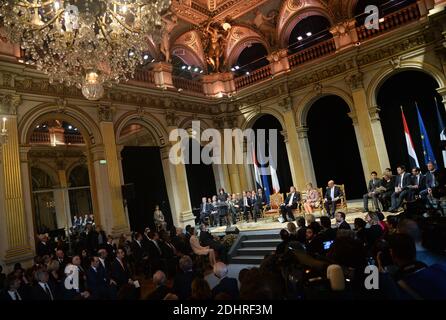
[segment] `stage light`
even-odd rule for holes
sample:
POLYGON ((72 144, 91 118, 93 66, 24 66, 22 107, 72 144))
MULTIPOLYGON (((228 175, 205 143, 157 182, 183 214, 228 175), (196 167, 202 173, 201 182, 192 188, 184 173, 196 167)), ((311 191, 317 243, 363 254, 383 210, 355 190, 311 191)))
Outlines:
POLYGON ((144 60, 148 60, 149 56, 150 55, 145 54, 143 57, 144 60))
POLYGON ((73 127, 70 125, 68 127, 69 130, 72 130, 73 127))
POLYGON ((240 69, 240 68, 237 64, 235 67, 236 70, 240 69))
POLYGON ((204 73, 203 72, 203 70, 200 70, 200 74, 204 73))
POLYGON ((248 71, 247 70, 246 75, 249 75, 251 73, 248 71))
POLYGON ((182 66, 182 70, 184 70, 188 67, 185 65, 184 65, 182 66))
POLYGON ((195 67, 194 72, 198 72, 199 70, 199 68, 197 67, 195 67))
POLYGON ((37 124, 36 129, 39 129, 40 127, 40 125, 38 125, 37 124))
POLYGON ((296 38, 298 39, 296 40, 300 41, 304 38, 301 36, 300 36, 296 38))
POLYGON ((188 66, 187 69, 190 70, 191 70, 191 66, 188 66))
POLYGON ((385 20, 385 18, 383 17, 379 19, 379 23, 383 23, 385 20))
POLYGON ((308 37, 312 36, 312 33, 311 32, 307 32, 306 34, 308 37))
POLYGON ((234 73, 235 69, 234 66, 233 68, 232 66, 231 71, 233 71, 234 73))
POLYGON ((154 58, 151 60, 152 64, 155 60, 155 58, 154 58))
POLYGON ((134 56, 134 52, 132 51, 130 51, 129 54, 130 57, 134 56))

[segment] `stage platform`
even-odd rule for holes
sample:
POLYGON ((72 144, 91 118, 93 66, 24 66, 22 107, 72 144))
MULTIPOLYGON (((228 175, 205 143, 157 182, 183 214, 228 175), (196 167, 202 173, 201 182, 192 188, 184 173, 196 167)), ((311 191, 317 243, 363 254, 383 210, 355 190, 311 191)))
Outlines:
MULTIPOLYGON (((240 222, 236 224, 237 228, 242 232, 250 231, 271 230, 279 230, 286 227, 286 223, 281 223, 276 219, 272 220, 272 218, 261 218, 263 219, 258 219, 257 223, 253 222, 240 222)), ((355 218, 363 218, 364 220, 365 214, 363 211, 363 207, 362 198, 357 200, 351 200, 347 201, 346 220, 348 223, 353 224, 355 218)), ((210 228, 211 233, 212 233, 218 236, 225 234, 226 226, 219 227, 210 228)), ((320 210, 318 210, 313 213, 315 216, 317 218, 321 216, 320 210)), ((335 224, 335 219, 332 219, 332 223, 335 224)))

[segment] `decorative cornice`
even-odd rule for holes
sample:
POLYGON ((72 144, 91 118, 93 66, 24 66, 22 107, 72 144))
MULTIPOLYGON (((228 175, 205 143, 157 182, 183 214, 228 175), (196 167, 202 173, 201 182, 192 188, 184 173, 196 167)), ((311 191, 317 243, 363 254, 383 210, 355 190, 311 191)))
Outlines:
POLYGON ((363 75, 361 72, 357 72, 357 73, 350 74, 345 77, 345 80, 348 86, 350 86, 351 90, 357 90, 363 88, 363 75))
POLYGON ((108 105, 99 105, 98 108, 98 120, 101 122, 113 122, 114 110, 114 108, 108 105))
POLYGON ((22 102, 21 96, 17 94, 4 94, 0 93, 0 114, 5 115, 16 115, 17 113, 17 109, 18 107, 22 102))

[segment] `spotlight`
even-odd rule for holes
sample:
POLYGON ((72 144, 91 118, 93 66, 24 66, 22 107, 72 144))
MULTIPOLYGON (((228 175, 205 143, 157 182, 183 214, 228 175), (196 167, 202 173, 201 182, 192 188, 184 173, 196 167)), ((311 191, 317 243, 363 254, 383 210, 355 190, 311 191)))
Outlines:
POLYGON ((199 70, 199 68, 197 67, 195 67, 194 72, 198 72, 199 70))
POLYGON ((38 125, 37 124, 36 129, 39 129, 40 127, 40 125, 38 125))
POLYGON ((306 34, 308 37, 312 36, 312 33, 311 32, 307 32, 306 34))
POLYGON ((198 73, 202 74, 203 72, 203 70, 199 70, 201 71, 198 73))
POLYGON ((379 19, 379 23, 383 23, 385 20, 385 18, 383 17, 379 19))
POLYGON ((237 64, 235 67, 236 71, 237 70, 240 68, 237 64))
POLYGON ((130 51, 129 54, 129 56, 132 56, 130 57, 134 56, 134 52, 132 51, 130 51))
POLYGON ((233 68, 232 66, 231 71, 233 71, 234 73, 235 69, 234 66, 233 68))
POLYGON ((144 60, 148 60, 149 59, 149 55, 145 54, 143 57, 144 60))
POLYGON ((187 68, 186 64, 185 66, 184 64, 181 69, 184 70, 187 68))
POLYGON ((249 75, 251 73, 248 71, 247 70, 246 75, 249 75))
POLYGON ((74 128, 75 131, 78 131, 78 128, 74 128))
POLYGON ((300 41, 304 38, 302 36, 298 36, 297 39, 299 41, 300 41))
POLYGON ((70 125, 68 127, 69 130, 72 130, 73 127, 70 125))
POLYGON ((152 64, 155 60, 155 58, 154 58, 151 60, 152 64))
POLYGON ((191 70, 191 66, 188 66, 187 69, 190 70, 191 70))

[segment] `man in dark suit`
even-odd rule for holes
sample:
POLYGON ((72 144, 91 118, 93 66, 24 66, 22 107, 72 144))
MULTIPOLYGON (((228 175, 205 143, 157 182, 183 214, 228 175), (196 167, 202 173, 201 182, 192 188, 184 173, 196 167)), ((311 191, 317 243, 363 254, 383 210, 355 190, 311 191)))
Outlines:
POLYGON ((90 291, 92 299, 107 299, 109 296, 108 292, 109 290, 107 278, 105 268, 102 267, 98 256, 94 256, 90 258, 90 268, 86 271, 87 285, 89 291, 90 291))
POLYGON ((390 168, 386 168, 384 172, 383 173, 383 177, 381 181, 381 186, 379 189, 380 192, 378 196, 382 206, 383 210, 383 211, 387 211, 388 209, 391 205, 391 197, 395 189, 395 177, 392 172, 390 168))
POLYGON ((161 245, 160 247, 159 240, 159 234, 156 232, 151 231, 148 235, 149 241, 147 241, 147 247, 146 247, 150 268, 152 273, 158 270, 165 270, 164 264, 162 258, 163 260, 161 245))
POLYGON ((178 296, 179 300, 188 300, 191 295, 191 288, 192 282, 196 275, 193 269, 193 264, 192 260, 189 256, 185 255, 180 258, 179 263, 180 272, 176 274, 173 284, 173 292, 178 296))
POLYGON ((42 235, 41 234, 39 243, 37 245, 36 252, 38 256, 42 257, 46 255, 50 256, 53 252, 50 244, 48 236, 44 235, 42 235))
POLYGON ((118 290, 122 288, 125 285, 133 283, 130 271, 125 260, 125 253, 124 249, 120 248, 117 251, 116 257, 111 265, 111 272, 110 276, 112 280, 116 283, 118 290))
POLYGON ((343 212, 337 212, 335 216, 336 216, 336 222, 338 230, 341 229, 347 230, 351 230, 351 226, 345 221, 346 217, 345 213, 343 212))
POLYGON ((426 189, 426 184, 425 177, 421 172, 420 168, 416 167, 412 169, 411 182, 409 186, 408 187, 410 191, 410 193, 409 197, 411 200, 415 200, 419 195, 422 190, 426 189))
POLYGON ((404 199, 407 199, 410 194, 409 186, 411 182, 410 174, 406 172, 404 164, 397 167, 397 175, 395 181, 395 190, 391 197, 391 208, 389 208, 389 211, 395 213, 401 205, 404 199))
POLYGON ((131 249, 135 265, 135 272, 138 273, 143 270, 144 262, 143 260, 146 256, 146 252, 144 249, 142 242, 143 238, 142 234, 137 232, 138 233, 135 233, 134 239, 131 244, 131 249))
POLYGON ((248 196, 246 191, 243 191, 239 206, 240 206, 242 213, 243 211, 243 216, 245 220, 245 222, 248 222, 251 208, 251 200, 248 196))
POLYGON ((209 223, 210 216, 211 212, 211 208, 209 203, 208 205, 207 198, 205 197, 202 198, 202 202, 200 205, 200 214, 199 219, 200 223, 209 223))
POLYGON ((380 205, 379 207, 378 197, 379 193, 377 191, 378 188, 381 187, 381 181, 378 177, 377 172, 373 171, 372 173, 371 171, 371 178, 368 183, 367 193, 363 196, 363 208, 364 212, 369 212, 368 203, 370 198, 373 202, 376 210, 380 212, 380 205))
POLYGON ((21 301, 26 300, 26 296, 20 288, 21 286, 20 280, 17 278, 15 274, 10 274, 5 278, 4 290, 0 291, 0 301, 21 301))
POLYGON ((57 299, 56 294, 55 286, 49 280, 49 275, 47 271, 43 270, 39 270, 35 272, 36 282, 32 288, 31 297, 32 295, 32 300, 45 301, 52 301, 57 299))
POLYGON ((166 295, 170 292, 166 285, 166 280, 167 282, 166 276, 163 271, 157 270, 153 276, 153 283, 156 287, 156 288, 147 298, 147 300, 163 300, 166 295))
POLYGON ((295 216, 294 218, 293 210, 297 209, 299 201, 300 201, 300 193, 296 191, 295 187, 291 185, 290 190, 290 191, 283 204, 281 204, 280 208, 283 220, 283 224, 284 223, 290 220, 291 221, 295 221, 295 216))
POLYGON ((236 279, 227 277, 228 272, 228 268, 225 264, 221 262, 217 262, 214 266, 214 273, 216 277, 220 279, 219 283, 212 289, 212 295, 214 299, 219 293, 224 293, 230 296, 234 300, 238 299, 239 295, 238 283, 236 279))
POLYGON ((261 212, 263 209, 263 193, 261 194, 257 193, 254 191, 252 191, 251 196, 252 211, 252 215, 255 223, 257 220, 258 216, 260 216, 261 212))
POLYGON ((328 214, 331 218, 333 218, 335 214, 337 204, 341 202, 341 197, 343 197, 343 194, 340 188, 341 187, 336 186, 334 181, 330 180, 328 183, 325 194, 324 202, 325 208, 328 214))
POLYGON ((424 189, 420 190, 419 194, 424 203, 429 205, 432 206, 432 202, 428 201, 428 196, 432 196, 432 190, 436 188, 438 185, 438 171, 435 166, 433 162, 429 162, 427 165, 428 172, 425 175, 425 182, 424 189))

